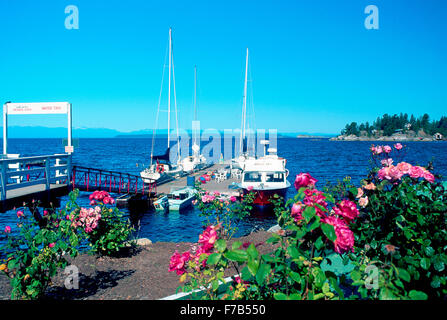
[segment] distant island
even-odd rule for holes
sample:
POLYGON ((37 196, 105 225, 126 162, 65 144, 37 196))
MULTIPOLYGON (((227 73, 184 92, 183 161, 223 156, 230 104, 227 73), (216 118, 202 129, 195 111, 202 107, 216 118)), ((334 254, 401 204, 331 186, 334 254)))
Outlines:
POLYGON ((413 115, 409 116, 403 113, 391 115, 385 114, 381 117, 378 117, 371 125, 367 122, 359 124, 352 122, 346 125, 339 136, 329 139, 335 141, 428 141, 447 140, 447 117, 443 116, 438 120, 430 121, 429 115, 427 114, 417 118, 413 115))

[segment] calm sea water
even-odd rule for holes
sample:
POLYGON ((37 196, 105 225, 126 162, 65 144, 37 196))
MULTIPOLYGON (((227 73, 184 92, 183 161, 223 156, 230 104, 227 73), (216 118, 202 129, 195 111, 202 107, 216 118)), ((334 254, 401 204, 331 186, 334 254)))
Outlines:
MULTIPOLYGON (((334 183, 349 175, 356 184, 366 175, 370 166, 370 157, 369 148, 372 142, 356 142, 330 141, 326 139, 311 139, 279 138, 278 143, 278 154, 287 159, 287 167, 290 171, 289 180, 292 184, 296 174, 303 172, 308 172, 318 180, 317 186, 322 186, 328 181, 334 183)), ((150 159, 151 139, 139 138, 80 139, 73 156, 73 163, 81 166, 106 169, 134 174, 138 174, 150 159)), ((202 230, 202 218, 194 208, 180 213, 172 213, 141 212, 131 214, 125 210, 126 215, 135 223, 140 225, 137 237, 146 237, 154 241, 188 241, 195 242, 202 230)), ((447 176, 447 142, 405 142, 407 151, 404 160, 413 164, 426 165, 429 161, 433 161, 435 172, 447 176)), ((9 139, 8 153, 17 153, 23 156, 40 155, 62 153, 64 149, 62 139, 9 139)), ((277 223, 275 217, 250 217, 241 223, 237 236, 246 234, 253 230, 262 228, 266 229, 277 223)), ((0 213, 0 226, 3 230, 5 225, 10 225, 14 229, 16 222, 15 212, 10 211, 5 213, 0 213)), ((155 145, 155 153, 163 153, 166 143, 165 139, 157 139, 155 145)), ((88 193, 82 193, 78 201, 80 205, 88 206, 88 193)), ((293 196, 295 191, 292 186, 287 193, 289 197, 293 196)), ((68 200, 65 196, 61 202, 62 206, 68 200)))

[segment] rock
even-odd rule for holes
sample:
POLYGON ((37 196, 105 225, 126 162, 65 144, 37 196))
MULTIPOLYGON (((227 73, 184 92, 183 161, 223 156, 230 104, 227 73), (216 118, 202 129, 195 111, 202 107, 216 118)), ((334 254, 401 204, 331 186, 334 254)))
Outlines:
POLYGON ((281 230, 281 228, 278 224, 274 226, 273 226, 267 230, 267 232, 272 233, 276 233, 281 230))
POLYGON ((150 239, 146 238, 140 238, 136 240, 136 244, 140 246, 146 246, 152 244, 152 241, 150 239))

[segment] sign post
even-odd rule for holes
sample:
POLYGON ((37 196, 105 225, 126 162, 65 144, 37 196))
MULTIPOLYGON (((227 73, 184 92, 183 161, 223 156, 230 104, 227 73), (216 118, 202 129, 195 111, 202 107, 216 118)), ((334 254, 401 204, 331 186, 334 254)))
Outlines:
POLYGON ((3 154, 7 156, 8 122, 8 114, 13 115, 47 114, 67 114, 68 122, 68 141, 66 149, 66 153, 73 153, 72 138, 72 107, 71 103, 67 102, 60 102, 26 103, 11 103, 9 102, 4 104, 3 109, 3 154))

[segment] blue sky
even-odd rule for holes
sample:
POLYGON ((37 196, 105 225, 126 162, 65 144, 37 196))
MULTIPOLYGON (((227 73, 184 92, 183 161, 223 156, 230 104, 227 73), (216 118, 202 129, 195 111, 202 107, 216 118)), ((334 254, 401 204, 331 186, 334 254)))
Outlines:
MULTIPOLYGON (((191 124, 194 80, 194 64, 198 69, 198 107, 202 128, 236 128, 240 126, 246 48, 249 48, 256 127, 284 131, 319 133, 338 133, 348 121, 372 121, 384 113, 408 112, 418 115, 428 112, 435 119, 445 114, 447 103, 447 36, 446 1, 321 0, 293 1, 173 1, 129 0, 125 1, 73 0, 42 1, 2 0, 0 4, 0 101, 30 102, 35 101, 70 101, 73 105, 73 127, 103 127, 126 131, 151 129, 154 123, 168 38, 169 26, 173 28, 175 71, 180 128, 189 128, 191 124), (367 30, 364 26, 365 6, 375 4, 379 10, 379 30, 367 30), (67 30, 64 24, 67 14, 63 11, 67 5, 76 5, 79 10, 79 30, 67 30)), ((66 122, 62 116, 39 116, 23 117, 11 116, 10 125, 33 125, 64 126, 66 122)), ((163 116, 159 127, 166 126, 163 116)))

